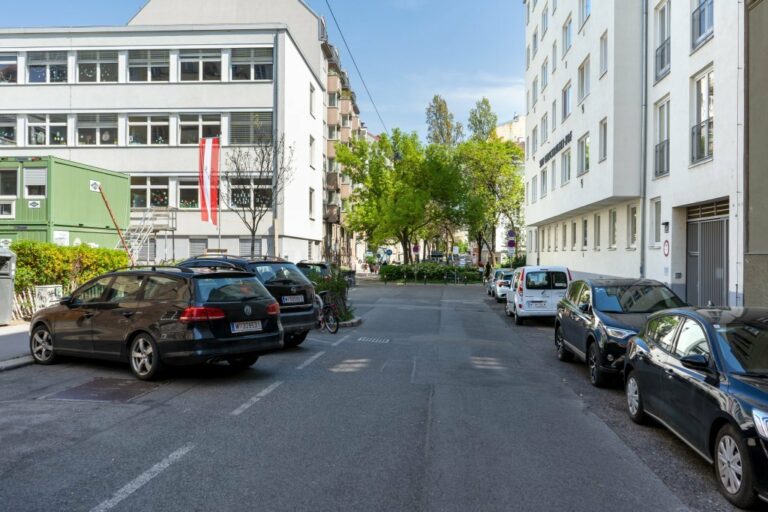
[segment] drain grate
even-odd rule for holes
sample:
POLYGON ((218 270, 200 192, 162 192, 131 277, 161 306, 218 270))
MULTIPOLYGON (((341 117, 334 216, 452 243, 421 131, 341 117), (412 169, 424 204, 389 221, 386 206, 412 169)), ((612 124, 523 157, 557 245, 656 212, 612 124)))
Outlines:
POLYGON ((390 339, 385 338, 367 337, 361 337, 357 339, 359 342, 376 343, 381 344, 385 344, 390 342, 390 339))
POLYGON ((158 385, 133 379, 96 378, 90 381, 49 396, 43 398, 51 400, 86 401, 109 402, 127 402, 152 391, 158 388, 158 385))

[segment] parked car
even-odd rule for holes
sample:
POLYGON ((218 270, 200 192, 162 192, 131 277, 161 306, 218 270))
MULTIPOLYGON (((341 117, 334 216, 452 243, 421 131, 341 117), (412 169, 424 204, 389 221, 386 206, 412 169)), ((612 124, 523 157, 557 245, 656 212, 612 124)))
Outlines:
POLYGON ((631 419, 640 424, 649 416, 662 424, 685 442, 714 467, 716 482, 721 493, 736 506, 747 508, 756 504, 759 498, 768 501, 768 308, 743 309, 677 309, 664 311, 651 316, 639 334, 630 341, 625 364, 627 406, 631 419))
POLYGON ((512 280, 512 292, 506 295, 505 313, 509 316, 514 316, 516 325, 522 325, 525 318, 536 317, 554 317, 557 313, 557 304, 564 296, 571 278, 570 271, 565 267, 524 266, 515 270, 512 280))
POLYGON ((54 362, 60 354, 129 362, 133 375, 142 380, 156 379, 165 365, 186 365, 225 360, 234 367, 244 369, 254 364, 260 355, 281 349, 283 345, 283 331, 279 316, 280 306, 254 275, 242 272, 195 273, 191 270, 169 269, 119 271, 106 274, 91 280, 57 305, 37 312, 31 320, 30 349, 35 362, 48 365, 54 362))
POLYGON ((308 276, 313 273, 319 275, 323 279, 330 279, 332 274, 332 268, 330 264, 325 262, 318 262, 302 261, 296 264, 299 269, 306 275, 308 276))
POLYGON ((640 330, 649 315, 660 310, 687 306, 685 302, 659 281, 647 280, 622 279, 577 280, 571 283, 565 296, 558 305, 555 326, 555 344, 558 359, 569 362, 575 356, 588 363, 590 382, 595 386, 605 386, 611 375, 623 371, 627 340, 640 330))
POLYGON ((510 271, 507 269, 497 269, 492 271, 490 276, 486 284, 486 289, 489 296, 495 297, 495 284, 501 277, 505 273, 510 271))
POLYGON ((496 299, 496 301, 500 303, 505 301, 512 284, 513 272, 507 270, 500 275, 498 280, 496 280, 494 284, 493 295, 496 299))
POLYGON ((254 273, 280 305, 280 318, 285 334, 285 347, 293 347, 300 345, 307 337, 309 331, 314 328, 317 317, 314 305, 315 290, 313 285, 296 265, 280 258, 268 258, 252 259, 215 255, 217 256, 201 256, 188 259, 178 265, 185 268, 233 268, 254 273))

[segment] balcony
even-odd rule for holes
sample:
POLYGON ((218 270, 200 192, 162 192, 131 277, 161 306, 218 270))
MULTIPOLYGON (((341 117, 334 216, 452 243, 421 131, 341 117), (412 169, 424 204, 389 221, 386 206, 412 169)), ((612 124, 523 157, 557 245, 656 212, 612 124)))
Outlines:
POLYGON ((333 74, 329 74, 327 83, 328 87, 328 93, 333 93, 341 91, 341 76, 333 74))
POLYGON ((691 138, 692 146, 692 163, 696 163, 713 157, 713 118, 711 117, 692 128, 692 134, 691 138))
POLYGON ((339 108, 330 106, 329 108, 328 106, 327 122, 329 126, 338 126, 341 122, 341 118, 339 108))
POLYGON ((656 49, 655 62, 655 77, 657 81, 664 77, 670 72, 671 56, 671 49, 670 38, 668 38, 656 49))
POLYGON ((327 172, 326 175, 325 186, 326 190, 335 191, 339 190, 339 172, 327 172))
POLYGON ((698 8, 693 11, 692 16, 692 47, 694 50, 706 42, 711 36, 713 32, 713 0, 700 0, 698 8))
POLYGON ((344 115, 348 115, 352 113, 353 111, 352 103, 351 99, 347 98, 343 98, 340 100, 340 104, 341 114, 344 115))
POLYGON ((359 116, 355 115, 353 115, 351 121, 351 127, 353 131, 358 131, 360 128, 360 120, 359 116))
POLYGON ((352 135, 352 131, 350 127, 342 127, 340 131, 341 135, 339 140, 343 143, 347 143, 351 141, 352 135))
POLYGON ((668 139, 657 144, 655 148, 654 171, 654 177, 661 177, 669 174, 669 141, 668 139))
POLYGON ((324 215, 324 221, 331 224, 338 224, 340 221, 340 206, 334 205, 326 205, 324 215))
POLYGON ((335 159, 336 157, 336 147, 337 140, 333 139, 329 139, 327 142, 327 146, 326 157, 329 159, 335 159))

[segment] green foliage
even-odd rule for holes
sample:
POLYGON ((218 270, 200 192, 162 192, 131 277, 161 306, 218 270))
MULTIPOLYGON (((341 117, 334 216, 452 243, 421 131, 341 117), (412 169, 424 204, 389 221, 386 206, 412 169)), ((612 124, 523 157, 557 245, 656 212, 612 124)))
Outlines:
POLYGON ((470 111, 469 118, 469 126, 472 133, 472 138, 485 141, 495 137, 495 132, 498 121, 498 117, 492 110, 489 100, 485 96, 481 100, 476 103, 476 107, 470 111))
POLYGON ((30 241, 18 241, 11 244, 11 250, 17 254, 17 271, 15 281, 16 292, 39 285, 63 285, 65 293, 69 293, 85 282, 97 276, 115 269, 129 265, 128 255, 124 251, 108 249, 95 249, 84 245, 73 247, 64 247, 53 244, 30 241))
POLYGON ((379 273, 380 279, 386 282, 395 281, 408 281, 423 282, 426 276, 427 282, 444 282, 447 276, 448 282, 453 282, 454 278, 454 272, 458 274, 459 281, 463 281, 466 276, 467 282, 479 282, 482 276, 474 267, 451 267, 437 263, 427 262, 410 265, 388 265, 381 267, 379 273))
POLYGON ((522 255, 518 255, 511 259, 506 261, 500 268, 511 268, 513 269, 527 265, 527 260, 525 254, 520 254, 522 255))
POLYGON ((463 128, 462 124, 454 121, 454 116, 448 108, 446 100, 439 95, 435 95, 432 101, 426 110, 426 117, 428 128, 428 142, 434 144, 452 146, 460 142, 463 138, 463 128))
POLYGON ((308 277, 314 284, 315 293, 326 292, 330 292, 330 296, 336 305, 339 313, 340 321, 347 321, 354 318, 354 308, 347 302, 348 284, 344 277, 344 272, 333 268, 329 277, 323 278, 318 272, 310 271, 308 277))

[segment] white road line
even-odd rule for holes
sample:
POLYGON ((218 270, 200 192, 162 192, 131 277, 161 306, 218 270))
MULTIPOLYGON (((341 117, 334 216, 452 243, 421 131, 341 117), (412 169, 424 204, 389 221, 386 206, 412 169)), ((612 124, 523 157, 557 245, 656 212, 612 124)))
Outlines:
POLYGON ((265 397, 273 391, 283 383, 283 381, 277 381, 266 388, 250 399, 235 410, 231 412, 231 415, 236 416, 240 415, 246 410, 265 397))
POLYGON ((313 362, 320 357, 325 354, 325 351, 321 351, 311 357, 303 363, 300 365, 296 367, 296 369, 301 370, 305 368, 311 364, 313 362))
POLYGON ((347 339, 348 339, 350 335, 345 335, 337 341, 331 345, 335 347, 339 345, 347 339))
POLYGON ((194 448, 195 444, 188 444, 172 453, 163 460, 155 465, 119 490, 108 500, 103 502, 89 512, 105 512, 113 508, 128 497, 161 473, 172 464, 178 461, 194 448))
POLYGON ((316 338, 309 338, 308 336, 307 340, 313 342, 321 343, 322 344, 331 345, 331 342, 329 341, 316 338))

